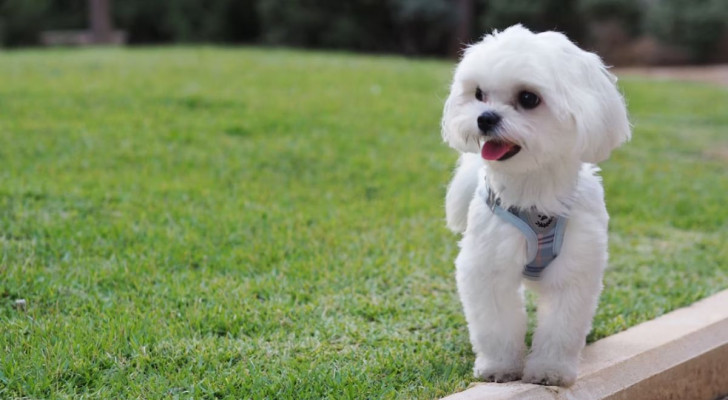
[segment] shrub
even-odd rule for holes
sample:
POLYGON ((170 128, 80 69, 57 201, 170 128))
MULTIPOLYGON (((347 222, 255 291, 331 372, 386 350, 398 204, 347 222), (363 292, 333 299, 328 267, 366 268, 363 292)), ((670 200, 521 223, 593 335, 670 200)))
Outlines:
POLYGON ((653 4, 648 10, 647 21, 647 29, 659 39, 667 43, 671 43, 685 47, 691 52, 696 62, 707 61, 728 27, 728 3, 724 0, 663 0, 653 4))
POLYGON ((543 0, 539 1, 525 0, 481 0, 481 6, 483 11, 480 15, 479 24, 484 32, 488 32, 494 29, 503 29, 513 24, 520 23, 529 28, 536 31, 557 30, 565 33, 573 40, 578 41, 584 37, 585 25, 579 16, 578 0, 543 0))
POLYGON ((623 28, 632 35, 634 36, 640 33, 642 29, 642 18, 645 11, 645 7, 642 1, 628 0, 579 0, 579 11, 588 19, 594 21, 616 20, 620 22, 623 28))
POLYGON ((451 29, 455 21, 453 8, 448 0, 391 0, 387 2, 377 2, 366 0, 339 1, 335 0, 267 0, 259 2, 257 8, 262 28, 262 37, 265 43, 310 47, 344 48, 356 50, 375 51, 398 51, 417 54, 427 53, 434 54, 443 54, 446 50, 451 29))
POLYGON ((391 10, 397 31, 396 35, 399 39, 402 50, 406 53, 444 54, 449 44, 454 25, 458 22, 455 9, 452 5, 452 1, 446 0, 391 0, 391 10))
POLYGON ((48 29, 79 29, 86 26, 86 0, 6 0, 0 2, 0 45, 7 46, 14 46, 33 45, 38 43, 41 31, 48 29))
MULTIPOLYGON (((161 1, 137 0, 112 0, 112 20, 116 28, 127 31, 130 42, 135 43, 162 42, 248 42, 253 41, 259 36, 259 26, 254 1, 224 0, 209 0, 205 1, 189 0, 161 1)), ((89 26, 87 4, 88 0, 0 0, 0 44, 7 46, 33 45, 38 43, 40 32, 44 30, 85 29, 89 26)))
POLYGON ((369 2, 361 1, 311 0, 268 0, 258 2, 257 11, 263 28, 261 34, 263 41, 270 44, 312 47, 327 47, 361 49, 377 48, 381 46, 387 47, 388 43, 376 40, 386 36, 383 31, 391 30, 391 24, 386 14, 369 2))
POLYGON ((161 42, 246 42, 255 40, 260 32, 253 1, 217 0, 200 1, 194 0, 156 1, 135 0, 113 1, 115 21, 117 28, 127 30, 130 43, 161 42))
POLYGON ((31 44, 37 42, 38 31, 33 27, 41 25, 44 16, 49 6, 49 1, 35 1, 13 0, 8 0, 0 4, 0 39, 5 46, 31 44))

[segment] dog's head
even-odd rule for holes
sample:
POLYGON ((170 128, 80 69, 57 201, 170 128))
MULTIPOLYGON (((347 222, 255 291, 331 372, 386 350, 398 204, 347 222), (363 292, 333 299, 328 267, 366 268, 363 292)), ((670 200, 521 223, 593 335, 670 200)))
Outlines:
POLYGON ((612 150, 630 138, 630 127, 623 99, 615 85, 616 79, 606 68, 598 56, 580 49, 562 34, 555 32, 534 33, 517 24, 502 32, 489 35, 467 49, 455 72, 450 94, 445 104, 442 125, 442 137, 452 147, 462 152, 480 152, 483 159, 493 167, 527 171, 555 161, 574 160, 596 163, 608 158, 612 150))

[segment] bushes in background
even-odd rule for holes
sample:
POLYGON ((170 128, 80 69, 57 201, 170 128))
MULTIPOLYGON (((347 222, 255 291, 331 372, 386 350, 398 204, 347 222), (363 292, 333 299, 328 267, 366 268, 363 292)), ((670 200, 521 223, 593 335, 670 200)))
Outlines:
POLYGON ((378 2, 368 1, 306 0, 265 0, 258 2, 256 9, 261 26, 260 37, 261 41, 268 44, 307 47, 343 48, 355 50, 382 51, 396 51, 395 46, 389 38, 393 29, 389 13, 384 12, 378 2))
POLYGON ((86 0, 0 0, 0 45, 7 46, 24 46, 37 44, 39 40, 40 31, 52 29, 69 29, 84 26, 86 19, 86 0))
POLYGON ((261 26, 261 40, 266 44, 312 47, 341 48, 356 50, 387 52, 401 52, 411 54, 442 54, 447 47, 451 30, 456 22, 453 8, 449 0, 391 0, 386 2, 366 0, 341 1, 335 0, 266 0, 258 2, 257 10, 261 26))
POLYGON ((254 1, 218 0, 184 0, 164 1, 114 0, 113 5, 114 22, 120 29, 127 30, 130 43, 193 42, 252 42, 259 36, 259 28, 254 1))
MULTIPOLYGON (((130 43, 207 42, 253 42, 260 36, 255 0, 176 0, 172 1, 156 0, 111 0, 112 4, 113 22, 118 29, 126 30, 130 43)), ((88 21, 87 0, 0 0, 0 44, 11 47, 38 44, 40 33, 45 30, 86 29, 89 25, 88 21)))
POLYGON ((530 28, 538 31, 551 30, 555 29, 567 33, 570 38, 578 41, 582 39, 586 30, 586 24, 579 18, 578 9, 579 0, 543 0, 539 1, 521 0, 487 0, 482 2, 484 7, 480 17, 479 25, 484 32, 494 29, 502 29, 516 23, 521 23, 530 28))
POLYGON ((643 28, 643 17, 647 9, 647 7, 643 1, 635 0, 579 0, 579 13, 589 20, 596 21, 605 21, 610 20, 619 22, 622 27, 632 35, 636 35, 642 32, 643 28))
POLYGON ((689 50, 695 61, 705 61, 711 58, 711 54, 720 40, 725 39, 725 35, 728 30, 728 1, 724 0, 660 0, 653 5, 647 17, 647 26, 650 32, 665 42, 681 46, 689 50))
MULTIPOLYGON (((471 36, 472 41, 495 28, 500 29, 515 23, 521 23, 534 30, 556 29, 565 32, 573 39, 586 47, 608 43, 622 45, 626 38, 649 34, 667 44, 681 46, 689 51, 695 61, 707 60, 719 41, 725 39, 728 28, 728 0, 464 0, 299 0, 111 0, 115 26, 126 31, 130 43, 206 42, 223 43, 256 43, 291 46, 346 49, 361 51, 440 55, 451 54, 458 25, 458 4, 470 4, 471 36), (616 41, 603 37, 611 35, 615 26, 619 27, 621 39, 616 41)), ((37 45, 40 31, 53 29, 84 29, 87 25, 87 0, 0 0, 0 44, 7 46, 37 45)))

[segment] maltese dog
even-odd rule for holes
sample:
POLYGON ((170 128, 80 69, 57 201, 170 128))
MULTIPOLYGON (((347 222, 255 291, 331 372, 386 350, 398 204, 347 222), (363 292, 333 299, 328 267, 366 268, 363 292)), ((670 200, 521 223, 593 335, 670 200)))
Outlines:
POLYGON ((599 170, 594 164, 606 160, 612 150, 630 138, 631 130, 623 98, 615 85, 616 81, 597 55, 580 49, 562 34, 555 32, 534 33, 519 25, 488 35, 467 49, 455 71, 451 91, 443 109, 442 134, 445 141, 461 153, 456 172, 448 188, 446 198, 447 227, 461 234, 460 252, 455 261, 457 284, 475 357, 474 376, 487 381, 503 382, 520 379, 536 384, 570 386, 576 380, 578 363, 601 292, 603 272, 607 265, 607 215, 599 170), (530 353, 526 354, 527 315, 524 306, 522 284, 537 294, 537 324, 530 353))

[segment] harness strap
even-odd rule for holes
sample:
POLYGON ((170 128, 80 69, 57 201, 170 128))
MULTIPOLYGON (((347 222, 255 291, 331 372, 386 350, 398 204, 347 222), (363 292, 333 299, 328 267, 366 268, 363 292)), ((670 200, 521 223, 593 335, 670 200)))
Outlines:
POLYGON ((549 216, 539 213, 535 208, 525 209, 519 209, 515 207, 511 207, 507 210, 500 206, 501 201, 490 188, 486 186, 487 192, 485 197, 486 203, 495 215, 511 224, 524 234, 527 246, 527 261, 523 271, 523 276, 534 281, 540 279, 542 272, 558 255, 562 245, 567 219, 563 216, 549 216))

